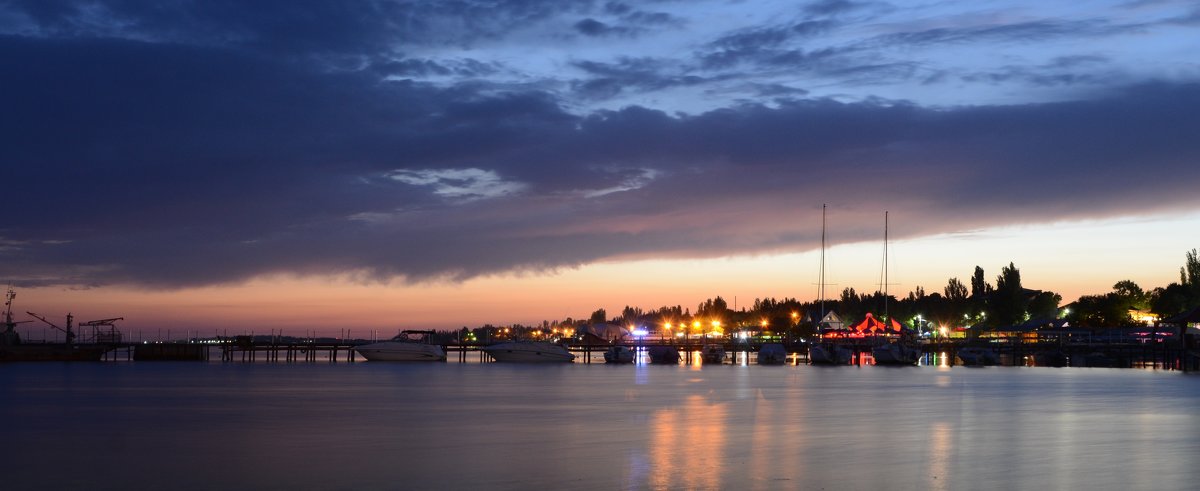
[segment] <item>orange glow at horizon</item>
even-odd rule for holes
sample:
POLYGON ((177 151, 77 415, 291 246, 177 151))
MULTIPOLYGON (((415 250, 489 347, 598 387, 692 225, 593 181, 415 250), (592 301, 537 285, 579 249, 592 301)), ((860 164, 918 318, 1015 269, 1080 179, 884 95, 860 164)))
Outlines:
MULTIPOLYGON (((538 275, 528 273, 482 277, 460 283, 364 284, 341 278, 262 277, 239 285, 167 290, 153 290, 116 286, 86 289, 20 288, 14 311, 24 321, 27 309, 58 322, 70 311, 79 321, 125 316, 117 326, 125 331, 161 329, 196 330, 202 337, 216 333, 267 333, 282 328, 286 334, 302 335, 310 329, 331 336, 350 328, 353 337, 392 336, 397 330, 416 328, 453 329, 484 325, 539 324, 544 320, 585 319, 599 307, 616 317, 625 305, 648 309, 678 305, 693 311, 703 300, 721 295, 731 308, 748 309, 756 298, 815 300, 820 252, 811 252, 692 260, 647 260, 599 263, 538 275)), ((938 236, 892 242, 890 261, 891 294, 901 298, 920 284, 929 293, 940 292, 951 276, 967 284, 976 264, 983 266, 988 281, 994 283, 1001 267, 1013 262, 1021 271, 1024 286, 1062 293, 1064 305, 1084 294, 1106 293, 1115 282, 1130 278, 1147 290, 1177 281, 1185 252, 1199 246, 1177 232, 1200 226, 1200 214, 1155 220, 1133 219, 996 229, 957 236, 938 236)), ((836 292, 849 286, 862 293, 875 291, 879 280, 881 244, 861 243, 832 247, 826 251, 826 276, 836 292)), ((41 329, 39 323, 21 324, 22 329, 41 329)))

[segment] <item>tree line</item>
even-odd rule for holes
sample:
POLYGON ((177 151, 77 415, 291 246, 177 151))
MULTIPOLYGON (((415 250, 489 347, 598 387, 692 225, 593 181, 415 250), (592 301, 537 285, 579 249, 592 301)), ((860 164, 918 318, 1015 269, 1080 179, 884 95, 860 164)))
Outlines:
POLYGON ((794 298, 757 298, 749 308, 731 309, 723 297, 717 296, 699 303, 694 310, 677 305, 648 310, 630 305, 612 317, 603 307, 586 317, 543 321, 541 325, 483 326, 473 329, 463 328, 455 335, 462 340, 468 335, 477 340, 511 337, 553 336, 592 324, 608 323, 644 329, 657 336, 680 332, 712 331, 716 320, 724 332, 747 329, 804 337, 813 334, 825 313, 836 312, 848 325, 862 320, 869 313, 882 320, 893 319, 909 328, 924 330, 965 327, 976 329, 995 329, 1030 323, 1047 323, 1063 318, 1076 327, 1102 328, 1136 325, 1130 312, 1142 312, 1166 318, 1200 306, 1200 254, 1194 249, 1186 253, 1178 282, 1148 290, 1127 279, 1116 282, 1109 293, 1083 296, 1071 304, 1063 305, 1061 295, 1051 291, 1026 288, 1022 283, 1020 271, 1012 262, 1003 267, 993 283, 988 281, 984 269, 976 265, 968 284, 950 277, 941 292, 928 292, 919 285, 902 298, 879 291, 860 293, 849 287, 842 290, 838 298, 801 302, 794 298))

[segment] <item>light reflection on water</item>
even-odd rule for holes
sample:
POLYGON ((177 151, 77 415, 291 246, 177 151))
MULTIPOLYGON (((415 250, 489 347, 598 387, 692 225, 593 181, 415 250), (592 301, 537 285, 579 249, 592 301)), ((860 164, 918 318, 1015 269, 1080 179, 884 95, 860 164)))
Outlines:
POLYGON ((0 421, 4 421, 4 489, 90 488, 259 489, 865 489, 1192 488, 1200 478, 1200 428, 1194 416, 1200 397, 1200 378, 1175 372, 1105 369, 898 367, 723 366, 434 364, 277 364, 134 363, 130 364, 0 364, 0 421))

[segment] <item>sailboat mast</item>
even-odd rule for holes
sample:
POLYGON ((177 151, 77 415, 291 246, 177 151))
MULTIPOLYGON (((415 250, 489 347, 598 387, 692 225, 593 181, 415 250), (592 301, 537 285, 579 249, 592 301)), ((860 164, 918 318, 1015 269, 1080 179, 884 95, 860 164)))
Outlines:
POLYGON ((885 228, 884 243, 883 266, 883 283, 884 305, 884 316, 890 328, 890 317, 888 313, 888 229, 888 211, 885 211, 885 228))
POLYGON ((817 321, 817 326, 819 329, 820 323, 824 320, 825 312, 825 260, 826 238, 826 205, 822 204, 822 224, 821 247, 818 296, 820 304, 820 316, 817 321))

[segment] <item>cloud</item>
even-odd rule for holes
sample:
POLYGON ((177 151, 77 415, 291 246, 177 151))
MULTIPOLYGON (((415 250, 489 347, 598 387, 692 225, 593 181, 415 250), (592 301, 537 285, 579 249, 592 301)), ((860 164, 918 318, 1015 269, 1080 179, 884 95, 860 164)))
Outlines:
POLYGON ((429 186, 433 188, 433 193, 439 196, 467 201, 502 197, 519 193, 527 187, 524 183, 503 180, 495 171, 472 168, 465 169, 420 169, 416 170, 398 169, 386 174, 386 177, 402 183, 418 186, 429 186))
POLYGON ((1140 31, 1144 29, 1142 25, 1113 23, 1103 19, 1062 20, 1048 19, 1043 20, 970 26, 940 27, 920 30, 897 32, 878 36, 869 42, 877 46, 946 44, 959 43, 992 43, 1003 42, 1026 43, 1066 37, 1101 37, 1140 31))
MULTIPOLYGON (((1050 53, 1040 62, 1003 61, 957 72, 858 45, 862 37, 815 41, 845 35, 840 26, 815 37, 794 29, 806 20, 713 31, 682 44, 681 55, 604 51, 606 43, 575 34, 573 22, 589 17, 613 26, 631 26, 638 7, 616 2, 370 2, 365 10, 325 5, 309 11, 332 19, 277 26, 242 2, 201 10, 193 2, 171 2, 143 11, 115 1, 87 11, 68 3, 24 2, 0 17, 0 56, 12 69, 0 71, 0 160, 7 202, 19 205, 0 225, 0 278, 22 284, 184 286, 232 283, 263 275, 350 275, 370 281, 458 279, 515 271, 551 271, 603 260, 721 256, 810 249, 819 244, 818 203, 830 203, 839 214, 839 241, 874 240, 881 209, 891 209, 897 236, 951 233, 983 227, 1194 208, 1200 173, 1200 86, 1186 81, 1139 82, 1114 55, 1050 53), (859 92, 849 97, 822 97, 832 79, 837 89, 941 75, 938 88, 991 86, 995 81, 946 74, 1017 79, 1023 87, 1055 82, 1034 77, 1081 77, 1058 86, 1088 85, 1056 103, 938 105, 859 92), (532 43, 483 48, 482 38, 514 43, 515 31, 534 39, 584 43, 591 51, 521 72, 497 60, 518 59, 532 43), (704 109, 682 111, 667 98, 689 89, 704 109), (619 96, 630 102, 599 109, 579 102, 619 96), (1120 87, 1091 76, 1109 71, 1126 74, 1120 87), (557 22, 556 38, 538 30, 557 22)), ((1013 39, 1021 29, 1000 33, 959 32, 918 35, 913 40, 1013 39)), ((643 22, 702 29, 678 3, 661 3, 671 13, 643 22)), ((306 12, 299 8, 279 14, 287 20, 306 12)))

